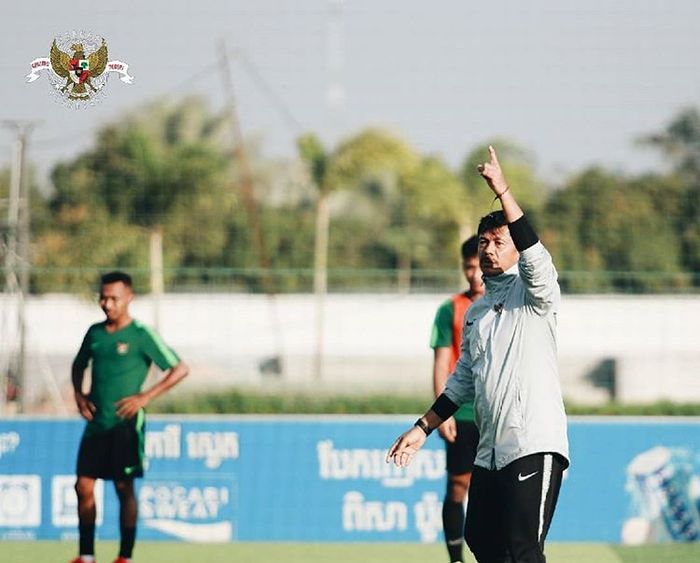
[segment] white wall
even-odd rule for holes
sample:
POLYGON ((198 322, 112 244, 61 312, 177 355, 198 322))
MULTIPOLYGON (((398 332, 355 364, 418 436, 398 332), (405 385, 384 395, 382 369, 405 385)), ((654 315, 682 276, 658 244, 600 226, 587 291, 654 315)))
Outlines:
MULTIPOLYGON (((315 301, 312 295, 284 295, 272 299, 265 296, 241 294, 181 294, 163 296, 160 305, 160 331, 164 337, 194 369, 189 386, 238 385, 302 388, 313 388, 319 392, 418 391, 430 394, 431 352, 428 346, 431 323, 443 295, 330 295, 326 298, 324 344, 324 378, 316 382, 312 376, 312 361, 315 348, 315 301), (283 377, 260 375, 258 362, 281 352, 285 368, 283 377)), ((650 401, 665 398, 682 401, 700 401, 700 296, 577 296, 564 298, 559 318, 559 349, 563 390, 569 398, 583 402, 598 402, 608 398, 607 390, 594 388, 583 376, 605 359, 614 363, 618 398, 623 401, 650 401)), ((49 371, 63 384, 67 384, 70 361, 90 323, 102 320, 102 314, 96 304, 70 296, 51 295, 31 298, 27 304, 28 338, 33 394, 45 388, 49 371)), ((154 322, 154 302, 146 296, 136 299, 131 312, 146 323, 154 322)))

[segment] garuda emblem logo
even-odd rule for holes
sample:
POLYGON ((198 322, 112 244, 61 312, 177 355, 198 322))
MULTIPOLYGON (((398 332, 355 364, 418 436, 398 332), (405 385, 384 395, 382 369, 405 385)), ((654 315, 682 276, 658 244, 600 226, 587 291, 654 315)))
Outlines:
POLYGON ((107 44, 104 38, 83 32, 71 32, 53 40, 49 58, 37 58, 31 64, 32 71, 27 77, 27 82, 32 82, 39 78, 39 72, 46 69, 55 93, 71 106, 78 107, 91 103, 103 95, 109 73, 118 73, 122 82, 131 84, 134 78, 128 74, 128 64, 118 60, 109 61, 107 44))
POLYGON ((67 53, 59 49, 55 39, 52 45, 50 55, 51 68, 58 76, 68 79, 60 91, 68 94, 68 98, 72 100, 88 99, 90 95, 88 87, 95 93, 99 91, 92 82, 92 78, 97 78, 104 73, 108 60, 107 45, 103 38, 101 46, 87 57, 82 43, 73 43, 70 48, 73 52, 71 56, 67 53))

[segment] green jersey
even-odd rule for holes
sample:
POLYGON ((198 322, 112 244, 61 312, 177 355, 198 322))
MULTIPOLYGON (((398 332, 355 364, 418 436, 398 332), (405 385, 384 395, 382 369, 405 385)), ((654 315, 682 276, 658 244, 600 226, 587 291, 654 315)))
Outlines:
MULTIPOLYGON (((438 310, 433 324, 430 344, 431 348, 450 348, 451 353, 449 370, 453 372, 460 354, 463 322, 466 311, 473 302, 467 293, 461 293, 453 296, 442 304, 438 310)), ((474 406, 473 402, 463 404, 454 415, 455 419, 461 421, 474 421, 474 406)))
POLYGON ((153 362, 163 371, 175 367, 180 361, 175 352, 166 345, 157 333, 134 319, 130 324, 114 332, 107 332, 106 322, 94 324, 88 330, 73 364, 83 371, 91 361, 92 378, 89 399, 96 407, 93 420, 89 422, 86 431, 90 433, 106 430, 115 426, 123 420, 117 415, 116 402, 128 396, 139 393, 153 362))

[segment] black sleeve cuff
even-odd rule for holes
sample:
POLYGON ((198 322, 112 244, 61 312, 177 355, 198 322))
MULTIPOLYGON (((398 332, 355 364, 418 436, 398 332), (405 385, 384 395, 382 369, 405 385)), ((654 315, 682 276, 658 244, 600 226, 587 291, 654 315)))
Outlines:
POLYGON ((536 233, 524 215, 512 223, 508 224, 509 231, 517 250, 521 252, 537 243, 539 239, 536 233))
POLYGON ((453 402, 443 393, 436 400, 431 407, 431 410, 444 421, 451 417, 458 409, 460 407, 453 402))

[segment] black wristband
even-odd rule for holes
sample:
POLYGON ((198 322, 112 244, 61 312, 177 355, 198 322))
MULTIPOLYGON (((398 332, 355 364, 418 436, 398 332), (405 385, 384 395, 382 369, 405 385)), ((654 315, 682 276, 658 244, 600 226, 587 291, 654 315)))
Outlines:
POLYGON ((414 424, 414 426, 416 426, 420 428, 426 435, 426 437, 430 435, 432 431, 432 429, 421 419, 423 418, 419 418, 414 424))
POLYGON ((512 223, 508 224, 509 232, 517 250, 520 252, 536 244, 539 239, 536 233, 524 215, 512 223))
POLYGON ((436 400, 431 407, 431 410, 439 417, 444 421, 451 417, 458 409, 460 407, 453 402, 443 393, 436 399, 436 400))

